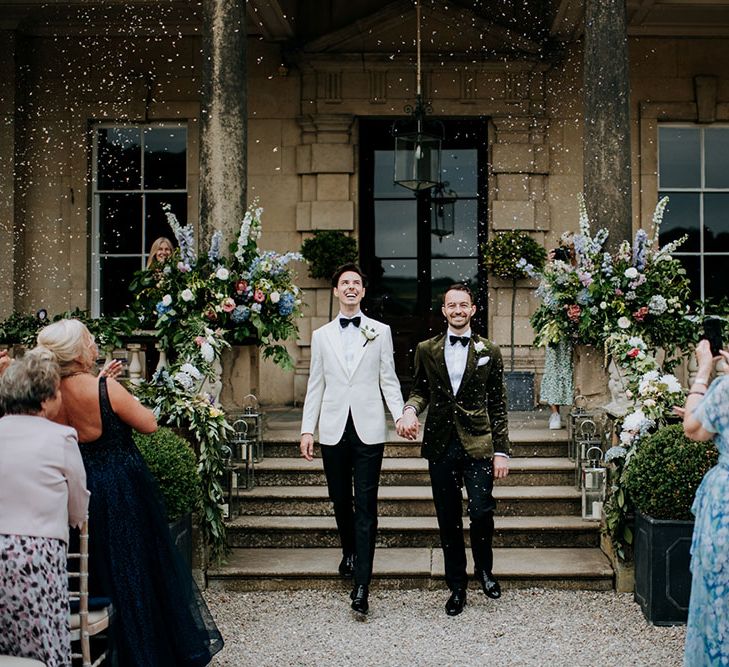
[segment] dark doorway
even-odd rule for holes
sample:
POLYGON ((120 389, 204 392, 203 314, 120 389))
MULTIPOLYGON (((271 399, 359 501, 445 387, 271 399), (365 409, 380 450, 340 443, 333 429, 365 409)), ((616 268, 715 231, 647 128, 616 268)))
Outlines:
POLYGON ((487 123, 485 119, 444 121, 445 131, 442 154, 442 177, 457 194, 454 234, 441 238, 431 233, 431 190, 414 193, 393 183, 394 142, 390 131, 392 120, 360 120, 360 249, 362 266, 370 278, 364 305, 365 312, 392 326, 396 367, 404 392, 409 389, 412 379, 412 357, 417 343, 444 330, 445 322, 441 312, 441 294, 453 282, 466 282, 475 292, 478 309, 474 324, 480 333, 486 334, 487 308, 486 275, 478 248, 487 238, 487 123))

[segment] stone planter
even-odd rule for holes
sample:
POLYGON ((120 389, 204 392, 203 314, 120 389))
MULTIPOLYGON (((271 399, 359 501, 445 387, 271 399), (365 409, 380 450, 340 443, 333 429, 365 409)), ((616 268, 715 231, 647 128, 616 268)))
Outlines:
POLYGON ((534 409, 534 373, 527 371, 504 371, 504 379, 507 395, 507 403, 509 410, 516 411, 530 411, 534 409))
POLYGON ((691 587, 690 550, 694 521, 659 520, 636 512, 634 539, 635 569, 635 585, 634 598, 639 604, 647 620, 656 626, 683 624, 687 621, 691 587))
POLYGON ((237 344, 223 351, 221 358, 222 367, 220 401, 225 411, 240 412, 244 405, 244 398, 249 394, 253 394, 258 398, 260 391, 260 370, 258 341, 252 339, 249 344, 237 344))
POLYGON ((587 345, 575 345, 574 350, 574 381, 575 395, 581 395, 585 397, 586 403, 585 407, 590 408, 602 407, 609 403, 611 397, 608 388, 608 374, 604 366, 604 355, 602 349, 587 345))

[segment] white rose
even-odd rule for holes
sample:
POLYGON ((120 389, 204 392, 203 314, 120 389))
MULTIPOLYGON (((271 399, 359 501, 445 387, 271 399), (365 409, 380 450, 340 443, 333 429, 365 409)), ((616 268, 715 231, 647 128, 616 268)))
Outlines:
POLYGON ((181 297, 183 301, 188 302, 192 301, 194 297, 193 293, 189 288, 184 290, 183 290, 181 294, 181 297))
POLYGON ((485 348, 485 344, 481 341, 477 341, 474 345, 474 349, 476 353, 481 353, 485 348))
POLYGON ((605 310, 607 309, 607 303, 604 301, 602 301, 599 305, 600 309, 605 310))
POLYGON ((617 322, 618 327, 622 329, 626 329, 630 328, 631 324, 630 320, 626 317, 624 316, 620 318, 619 318, 617 322))
POLYGON ((215 356, 214 348, 207 342, 206 342, 201 345, 200 350, 201 355, 206 362, 210 363, 214 360, 215 356))
POLYGON ((629 268, 625 270, 624 274, 626 278, 633 279, 637 278, 639 274, 638 270, 634 267, 629 267, 629 268))
POLYGON ((163 305, 166 306, 170 306, 172 302, 172 297, 168 294, 167 294, 163 296, 162 301, 163 305))
POLYGON ((229 277, 229 271, 224 267, 219 267, 216 272, 215 275, 219 280, 224 281, 228 279, 229 277))
POLYGON ((271 303, 275 304, 279 302, 280 298, 280 293, 277 291, 272 291, 269 296, 271 303))

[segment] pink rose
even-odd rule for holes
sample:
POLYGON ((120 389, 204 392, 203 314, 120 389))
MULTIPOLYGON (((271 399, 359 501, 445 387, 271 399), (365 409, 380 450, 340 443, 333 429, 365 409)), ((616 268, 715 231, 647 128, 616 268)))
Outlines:
POLYGON ((236 306, 235 302, 232 298, 228 297, 222 301, 221 306, 223 311, 227 313, 232 312, 236 306))
POLYGON ((640 354, 640 350, 639 349, 634 347, 627 354, 627 356, 634 359, 635 358, 640 354))
POLYGON ((639 322, 643 321, 649 312, 648 306, 643 306, 633 313, 633 317, 639 322))
POLYGON ((197 336, 194 340, 194 341, 198 346, 202 346, 206 341, 205 337, 201 336, 197 336))
POLYGON ((571 321, 575 322, 579 319, 581 312, 580 306, 576 304, 573 304, 567 307, 567 316, 571 321))
POLYGON ((258 303, 262 303, 265 299, 265 295, 263 291, 259 289, 256 289, 253 296, 254 300, 258 303))
POLYGON ((235 287, 236 291, 238 294, 242 294, 247 289, 248 285, 247 281, 241 279, 236 282, 235 287))

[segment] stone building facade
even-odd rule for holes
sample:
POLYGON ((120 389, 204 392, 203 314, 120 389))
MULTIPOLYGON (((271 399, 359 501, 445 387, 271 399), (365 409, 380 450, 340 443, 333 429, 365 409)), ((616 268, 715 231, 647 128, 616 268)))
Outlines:
MULTIPOLYGON (((66 3, 66 8, 30 3, 0 2, 4 10, 0 144, 0 249, 0 316, 43 307, 54 313, 79 306, 99 312, 105 262, 110 275, 142 260, 143 250, 125 264, 121 253, 104 253, 104 218, 100 211, 99 128, 137 128, 150 141, 183 136, 184 184, 168 191, 184 203, 187 220, 199 221, 202 36, 195 3, 66 3)), ((296 250, 315 229, 339 229, 359 238, 363 264, 371 267, 378 240, 364 169, 378 149, 361 140, 375 130, 384 146, 384 128, 415 100, 415 10, 411 2, 334 3, 318 17, 300 18, 311 2, 249 2, 246 76, 248 108, 248 198, 258 197, 264 209, 262 247, 281 251, 296 250)), ((501 230, 525 229, 549 249, 564 231, 577 228, 577 194, 583 190, 583 2, 551 2, 538 18, 544 29, 520 25, 518 12, 502 22, 468 2, 423 4, 423 93, 433 108, 429 115, 457 133, 460 121, 471 119, 480 153, 478 205, 472 226, 478 242, 501 230)), ((631 2, 627 4, 632 184, 632 230, 649 226, 659 191, 659 127, 723 128, 729 120, 729 2, 691 11, 691 3, 631 2)), ((306 303, 298 340, 288 345, 297 362, 294 374, 263 363, 260 395, 266 405, 302 401, 307 381, 310 333, 329 318, 329 287, 310 279, 303 265, 298 271, 306 303)), ((479 285, 486 334, 508 349, 511 287, 485 275, 479 258, 463 259, 479 285)), ((528 317, 536 307, 533 283, 519 283, 516 311, 516 368, 541 373, 542 351, 533 347, 528 317)), ((436 313, 416 327, 419 334, 440 325, 436 313)), ((133 224, 157 228, 152 213, 133 224)), ((729 212, 716 224, 729 231, 729 212)), ((403 337, 401 355, 406 358, 409 342, 403 337)), ((708 249, 698 248, 699 266, 708 249)), ((114 234, 125 228, 117 219, 114 234)))

